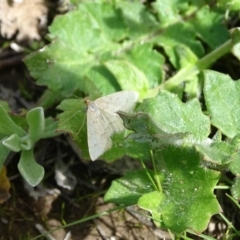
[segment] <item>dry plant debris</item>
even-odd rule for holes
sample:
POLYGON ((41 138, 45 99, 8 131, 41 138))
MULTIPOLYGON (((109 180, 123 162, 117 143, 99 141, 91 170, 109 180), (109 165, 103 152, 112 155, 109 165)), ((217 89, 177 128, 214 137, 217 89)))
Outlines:
POLYGON ((0 0, 0 11, 1 33, 2 37, 9 39, 14 37, 16 34, 16 40, 20 42, 25 40, 29 41, 36 40, 40 40, 41 38, 40 31, 46 28, 47 23, 47 19, 48 9, 43 0, 14 0, 10 1, 6 0, 0 0))

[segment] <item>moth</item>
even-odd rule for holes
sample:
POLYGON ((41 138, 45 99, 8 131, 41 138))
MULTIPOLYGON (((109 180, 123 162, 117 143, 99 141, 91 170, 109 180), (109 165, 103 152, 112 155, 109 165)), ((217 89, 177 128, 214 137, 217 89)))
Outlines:
POLYGON ((138 99, 139 94, 134 91, 121 91, 97 99, 94 101, 88 101, 87 118, 87 131, 88 145, 90 157, 93 161, 99 158, 105 152, 110 149, 112 145, 112 141, 111 136, 115 133, 123 131, 125 129, 121 117, 116 113, 120 110, 127 113, 132 111, 136 104, 138 99))

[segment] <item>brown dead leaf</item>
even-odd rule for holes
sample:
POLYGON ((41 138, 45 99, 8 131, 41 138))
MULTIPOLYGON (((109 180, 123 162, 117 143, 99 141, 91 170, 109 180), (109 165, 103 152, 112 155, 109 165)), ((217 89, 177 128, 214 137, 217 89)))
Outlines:
POLYGON ((0 0, 0 13, 1 31, 1 35, 6 38, 12 38, 16 34, 16 41, 31 40, 40 40, 41 37, 38 30, 46 28, 47 22, 47 17, 48 9, 45 4, 43 0, 14 0, 10 1, 6 0, 0 0))
POLYGON ((5 166, 3 166, 0 172, 0 204, 4 203, 10 196, 9 190, 11 186, 6 174, 7 174, 7 171, 5 166))

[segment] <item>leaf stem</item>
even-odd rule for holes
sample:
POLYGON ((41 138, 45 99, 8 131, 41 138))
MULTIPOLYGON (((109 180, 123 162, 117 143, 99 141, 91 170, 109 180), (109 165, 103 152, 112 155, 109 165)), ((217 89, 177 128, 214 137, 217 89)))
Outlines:
POLYGON ((47 235, 49 233, 51 233, 57 230, 62 229, 82 223, 87 221, 92 220, 96 218, 98 218, 102 216, 110 214, 110 213, 115 211, 120 210, 124 207, 123 206, 120 206, 113 208, 106 211, 101 212, 90 216, 89 217, 85 217, 76 221, 69 223, 63 226, 58 227, 47 232, 39 235, 33 238, 30 239, 33 240, 34 240, 47 235))
POLYGON ((143 169, 146 170, 146 173, 149 179, 156 190, 159 191, 159 189, 151 175, 145 165, 142 159, 140 159, 143 169))
POLYGON ((175 75, 163 83, 159 86, 158 85, 158 90, 160 89, 164 89, 171 90, 182 83, 187 80, 189 81, 192 77, 197 75, 202 70, 206 69, 218 59, 224 55, 230 52, 232 47, 232 43, 231 39, 230 39, 220 46, 205 56, 196 63, 196 65, 187 67, 187 68, 182 69, 175 75))
POLYGON ((218 213, 221 217, 226 223, 228 226, 232 228, 235 233, 236 233, 239 237, 240 233, 233 225, 222 213, 218 213))
POLYGON ((220 46, 208 54, 198 61, 197 66, 199 70, 202 70, 207 68, 215 62, 221 57, 230 52, 232 47, 232 40, 230 39, 220 46))
POLYGON ((160 179, 158 173, 157 175, 157 170, 154 158, 153 152, 152 149, 150 153, 151 153, 151 157, 154 170, 154 174, 155 180, 157 184, 158 188, 159 191, 162 192, 162 187, 160 179))

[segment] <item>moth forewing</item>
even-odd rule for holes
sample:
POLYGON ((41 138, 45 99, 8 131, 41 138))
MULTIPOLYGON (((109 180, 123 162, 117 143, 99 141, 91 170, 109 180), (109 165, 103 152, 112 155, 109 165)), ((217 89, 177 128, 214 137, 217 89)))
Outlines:
POLYGON ((136 104, 138 97, 138 93, 134 91, 122 91, 120 92, 114 93, 98 99, 94 101, 88 101, 87 122, 87 127, 88 143, 90 158, 94 160, 98 159, 106 151, 111 148, 112 144, 111 136, 115 133, 119 132, 124 130, 124 126, 122 120, 116 112, 120 110, 123 111, 128 112, 132 110, 136 104))

